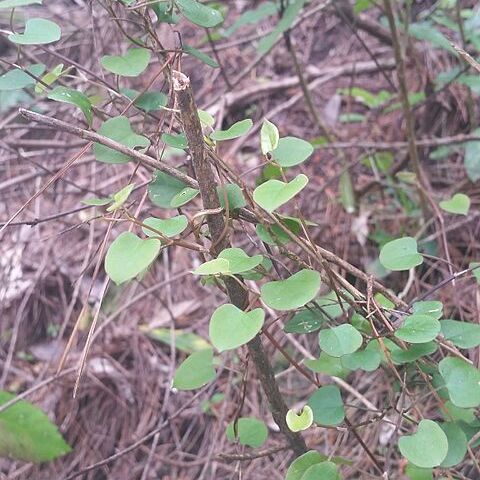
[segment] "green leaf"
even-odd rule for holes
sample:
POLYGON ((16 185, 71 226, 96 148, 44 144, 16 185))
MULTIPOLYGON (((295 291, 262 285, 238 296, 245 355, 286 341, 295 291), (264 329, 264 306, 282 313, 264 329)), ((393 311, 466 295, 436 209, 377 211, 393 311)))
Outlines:
POLYGON ((379 259, 382 265, 386 268, 395 271, 399 271, 408 270, 423 263, 423 256, 417 252, 417 243, 415 239, 411 237, 404 237, 386 243, 381 249, 379 259))
POLYGON ((282 34, 290 28, 300 12, 307 0, 296 0, 286 8, 281 19, 272 32, 261 40, 258 45, 258 52, 263 55, 267 53, 276 43, 282 34))
POLYGON ((170 205, 173 208, 177 208, 182 206, 186 204, 196 197, 200 192, 199 190, 191 187, 186 187, 171 198, 170 205))
POLYGON ((213 127, 215 120, 213 116, 208 112, 204 110, 198 109, 197 112, 200 120, 202 124, 208 127, 213 127))
POLYGON ((207 349, 211 347, 208 341, 194 333, 178 329, 172 331, 170 328, 151 328, 147 325, 140 325, 139 329, 149 337, 153 339, 169 346, 174 344, 175 349, 188 354, 207 349))
POLYGON ((236 30, 243 26, 251 24, 255 24, 268 17, 277 13, 277 8, 274 2, 268 1, 261 4, 256 9, 248 10, 241 15, 224 33, 225 37, 230 37, 236 30))
POLYGON ((92 124, 93 116, 91 103, 87 96, 81 92, 76 90, 61 86, 58 86, 52 91, 47 95, 49 99, 65 103, 71 104, 77 106, 81 110, 85 117, 89 126, 92 124))
POLYGON ((390 350, 393 363, 397 364, 401 364, 410 363, 415 361, 424 356, 433 354, 438 349, 438 345, 433 341, 431 342, 414 344, 406 350, 402 349, 393 343, 388 343, 388 349, 390 350))
POLYGON ((443 306, 442 302, 438 301, 421 301, 413 303, 413 314, 422 314, 430 316, 437 320, 441 318, 443 314, 443 306))
POLYGON ((296 196, 308 183, 308 177, 303 174, 299 174, 294 179, 287 183, 275 179, 269 180, 256 188, 253 193, 253 199, 257 204, 268 212, 272 212, 296 196))
MULTIPOLYGON (((0 413, 0 457, 7 457, 23 461, 39 463, 53 460, 70 452, 71 448, 62 437, 57 428, 39 408, 24 400, 20 400, 0 413)), ((0 405, 4 404, 15 397, 11 394, 0 390, 0 405)))
POLYGON ((382 360, 382 356, 378 346, 378 342, 371 341, 364 350, 345 355, 341 357, 342 364, 347 368, 351 370, 355 370, 360 369, 369 372, 375 371, 379 366, 382 360))
POLYGON ((449 200, 440 201, 439 206, 445 211, 454 214, 467 215, 470 207, 470 198, 466 195, 462 193, 458 193, 452 196, 449 200))
POLYGON ((341 175, 339 181, 339 186, 340 196, 341 202, 346 212, 351 214, 354 213, 356 208, 355 195, 350 173, 349 170, 345 170, 341 175))
POLYGON ((215 379, 216 373, 213 364, 213 350, 210 348, 202 350, 193 353, 182 362, 177 369, 173 381, 173 387, 182 390, 191 390, 200 388, 215 379))
POLYGON ((199 50, 185 44, 183 44, 183 48, 184 52, 198 59, 207 65, 213 68, 218 68, 219 64, 212 58, 206 54, 199 50))
POLYGON ((331 426, 339 425, 344 420, 345 412, 343 402, 339 388, 333 385, 326 385, 328 386, 321 387, 308 399, 308 404, 312 409, 315 422, 320 425, 331 426))
POLYGON ((162 92, 152 91, 143 93, 139 96, 139 91, 132 89, 127 88, 119 90, 131 100, 135 99, 134 104, 137 107, 147 112, 155 111, 160 110, 167 105, 168 101, 168 97, 162 92))
POLYGON ((113 56, 109 55, 101 57, 100 62, 103 68, 110 72, 121 76, 136 77, 140 75, 147 67, 149 63, 151 54, 150 51, 144 48, 131 48, 122 56, 113 56))
POLYGON ((218 258, 205 262, 195 269, 192 273, 198 275, 215 275, 230 274, 230 266, 228 260, 226 260, 221 258, 218 258))
POLYGON ((264 303, 271 308, 282 311, 293 310, 303 306, 315 298, 320 288, 321 279, 319 273, 315 271, 305 269, 296 273, 285 280, 274 281, 264 284, 261 288, 261 298, 264 303))
POLYGON ((288 410, 286 417, 286 422, 289 429, 293 432, 297 432, 302 431, 308 429, 312 425, 313 421, 313 412, 311 408, 306 404, 298 414, 293 410, 288 410))
POLYGON ((301 480, 306 471, 312 466, 321 462, 325 461, 327 457, 313 450, 311 450, 296 458, 291 464, 287 471, 286 475, 285 480, 301 480))
POLYGON ((339 357, 353 353, 361 347, 363 340, 362 335, 351 324, 344 324, 340 325, 319 331, 319 344, 321 349, 331 356, 335 357, 339 357))
POLYGON ((453 422, 447 422, 440 425, 448 440, 448 451, 446 457, 441 464, 441 467, 447 468, 455 466, 461 462, 467 452, 467 438, 464 432, 460 426, 453 422))
POLYGON ((223 141, 237 138, 246 134, 252 128, 253 124, 252 119, 245 119, 234 124, 226 130, 221 130, 210 133, 210 138, 215 141, 223 141))
MULTIPOLYGON (((480 178, 480 141, 465 142, 465 150, 464 163, 466 171, 468 178, 473 182, 477 182, 480 178)), ((480 135, 480 129, 477 129, 470 133, 474 135, 480 135)))
POLYGON ((247 204, 241 188, 236 184, 227 184, 217 187, 217 192, 221 207, 226 210, 225 199, 225 191, 227 196, 228 206, 230 211, 241 208, 245 207, 247 204))
POLYGON ((480 345, 480 325, 478 324, 447 319, 440 322, 442 334, 446 340, 450 341, 459 348, 467 349, 476 347, 480 345))
POLYGON ((188 147, 188 143, 185 134, 172 135, 167 133, 163 133, 161 137, 162 141, 169 146, 180 149, 184 150, 188 147))
MULTIPOLYGON (((187 228, 188 224, 188 218, 184 215, 181 215, 166 219, 162 219, 153 217, 149 217, 144 220, 143 223, 156 230, 160 232, 167 237, 174 237, 180 234, 187 228)), ((155 237, 158 235, 153 231, 142 226, 142 230, 148 237, 155 237)))
MULTIPOLYGON (((118 116, 110 119, 103 123, 98 131, 99 134, 111 139, 123 145, 133 149, 142 148, 146 148, 151 144, 147 138, 137 134, 132 129, 130 123, 127 117, 123 116, 118 116)), ((126 163, 130 161, 130 157, 103 145, 95 143, 93 147, 93 151, 96 159, 101 162, 108 163, 126 163)))
MULTIPOLYGON (((270 245, 283 245, 291 241, 290 237, 288 235, 279 225, 275 224, 269 224, 267 229, 264 225, 258 224, 256 227, 256 232, 259 238, 264 242, 270 245)), ((279 219, 284 226, 294 234, 297 235, 301 230, 301 224, 295 221, 288 217, 280 216, 281 218, 279 219)))
POLYGON ((27 71, 37 77, 41 76, 45 70, 45 65, 41 64, 33 64, 25 68, 25 71, 19 68, 13 69, 0 76, 0 91, 8 91, 21 89, 35 84, 36 80, 25 72, 27 71))
POLYGON ((278 140, 278 145, 272 152, 273 159, 282 167, 291 167, 302 163, 311 156, 314 150, 312 144, 302 139, 294 137, 285 137, 278 140))
POLYGON ((53 21, 41 18, 33 18, 26 21, 25 29, 23 34, 16 33, 8 35, 8 38, 11 42, 22 45, 39 45, 52 43, 58 41, 61 37, 61 28, 53 21))
POLYGON ((209 336, 212 343, 220 352, 228 350, 234 349, 247 343, 256 336, 263 326, 265 314, 260 307, 249 312, 245 312, 230 304, 225 304, 216 309, 211 318, 209 326, 209 336))
POLYGON ((92 206, 103 206, 108 204, 112 202, 113 199, 111 197, 108 197, 104 198, 91 198, 82 200, 81 203, 92 206))
POLYGON ((218 25, 223 22, 223 16, 219 11, 202 4, 195 0, 176 0, 176 3, 184 16, 193 23, 202 27, 210 28, 218 25))
POLYGON ((228 261, 229 267, 229 272, 232 274, 239 274, 253 269, 259 265, 263 260, 263 255, 255 255, 251 257, 246 254, 242 249, 238 248, 227 248, 222 251, 218 256, 219 259, 224 259, 228 261))
POLYGON ((14 8, 31 5, 36 4, 42 4, 42 0, 3 0, 1 1, 0 2, 0 9, 5 9, 14 8))
POLYGON ((133 190, 135 186, 135 184, 129 184, 113 195, 113 202, 111 206, 107 208, 107 211, 110 212, 117 210, 126 202, 129 196, 133 190))
POLYGON ((119 285, 137 276, 150 266, 151 263, 156 259, 161 247, 160 241, 156 239, 142 239, 131 232, 123 232, 113 242, 108 250, 105 260, 105 270, 109 277, 118 285, 119 285))
POLYGON ((343 363, 340 357, 333 357, 329 355, 322 351, 318 359, 306 359, 304 363, 311 370, 317 373, 322 373, 324 374, 341 378, 345 377, 350 371, 343 363))
POLYGON ((261 129, 260 136, 261 150, 264 155, 276 149, 278 145, 279 141, 279 132, 277 127, 271 122, 267 119, 264 119, 261 129))
POLYGON ((438 28, 430 22, 426 21, 424 22, 413 23, 409 25, 409 34, 419 40, 426 41, 430 43, 434 46, 444 49, 452 53, 455 53, 455 51, 451 45, 449 40, 442 34, 438 28))
POLYGON ((309 308, 300 311, 296 314, 285 324, 284 331, 287 333, 297 333, 301 334, 314 332, 320 329, 322 324, 326 321, 322 314, 318 309, 314 308, 309 308))
MULTIPOLYGON (((241 445, 249 446, 253 448, 257 448, 263 445, 267 439, 268 435, 268 430, 264 422, 255 418, 249 417, 243 417, 238 419, 236 429, 238 440, 241 445)), ((227 426, 226 435, 229 441, 236 441, 234 422, 232 422, 227 426)))
POLYGON ((148 188, 148 194, 151 201, 157 206, 163 208, 171 208, 171 202, 174 197, 186 187, 186 184, 172 176, 157 170, 154 174, 153 179, 148 188))
POLYGON ((35 86, 34 91, 39 94, 43 93, 47 91, 46 85, 51 86, 60 76, 68 71, 68 69, 63 70, 64 64, 60 63, 54 67, 51 71, 47 72, 41 79, 42 83, 39 81, 35 86))
POLYGON ((448 449, 448 442, 447 437, 440 426, 435 422, 431 420, 422 420, 418 426, 417 432, 410 436, 404 436, 399 439, 398 444, 401 454, 409 460, 413 464, 421 468, 430 468, 438 466, 443 462, 447 455, 448 449))
POLYGON ((466 408, 466 409, 455 406, 450 400, 444 403, 444 409, 446 412, 442 410, 441 412, 445 419, 448 420, 459 421, 467 423, 473 423, 476 419, 475 412, 475 408, 466 408))
POLYGON ((301 478, 301 480, 342 480, 341 476, 336 465, 333 462, 327 461, 313 465, 306 470, 304 474, 301 478))
POLYGON ((433 473, 432 469, 420 468, 410 463, 405 467, 405 472, 410 480, 433 480, 433 473))
POLYGON ((463 408, 477 407, 480 403, 480 371, 470 364, 459 358, 447 357, 442 360, 439 364, 439 371, 444 381, 450 397, 450 399, 455 406, 463 408))
POLYGON ((412 315, 405 317, 403 325, 395 332, 395 336, 400 339, 410 343, 425 343, 435 339, 441 329, 440 322, 433 317, 423 314, 412 314, 412 315))

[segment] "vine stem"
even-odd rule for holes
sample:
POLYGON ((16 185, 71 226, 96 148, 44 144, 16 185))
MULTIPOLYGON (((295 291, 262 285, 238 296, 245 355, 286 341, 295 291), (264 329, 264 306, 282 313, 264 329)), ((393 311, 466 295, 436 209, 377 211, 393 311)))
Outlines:
MULTIPOLYGON (((189 78, 179 71, 172 71, 172 80, 178 106, 186 137, 188 142, 192 165, 198 182, 204 209, 218 209, 220 205, 216 189, 217 183, 211 166, 207 158, 204 146, 203 134, 189 78)), ((259 335, 258 335, 247 344, 250 357, 256 368, 257 374, 268 401, 273 418, 291 448, 297 456, 307 452, 307 447, 301 435, 290 430, 286 423, 286 416, 288 408, 281 394, 275 379, 273 370, 259 335)), ((207 216, 207 222, 212 240, 211 251, 212 256, 216 257, 220 251, 230 246, 228 235, 224 235, 225 224, 223 213, 218 213, 207 216)), ((230 300, 236 307, 244 310, 249 304, 247 291, 233 279, 226 277, 225 284, 230 300)))

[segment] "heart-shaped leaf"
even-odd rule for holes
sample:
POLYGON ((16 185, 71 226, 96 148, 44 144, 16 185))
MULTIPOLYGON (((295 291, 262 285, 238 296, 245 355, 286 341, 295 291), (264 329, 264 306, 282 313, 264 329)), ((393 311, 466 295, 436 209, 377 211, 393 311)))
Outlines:
POLYGON ((395 332, 395 336, 400 339, 410 343, 425 343, 431 341, 437 336, 441 329, 441 326, 439 321, 433 317, 423 314, 413 314, 406 317, 402 326, 395 332))
POLYGON ((447 357, 442 360, 439 364, 439 371, 445 383, 450 399, 455 406, 463 408, 477 407, 480 403, 480 371, 469 363, 459 358, 447 357))
POLYGON ((404 237, 386 243, 381 249, 379 259, 382 265, 386 268, 395 271, 399 271, 408 270, 419 265, 423 262, 423 256, 417 252, 417 243, 415 239, 411 237, 404 237))
POLYGON ((227 198, 228 206, 230 211, 241 208, 245 207, 247 204, 241 188, 235 184, 225 184, 225 185, 217 187, 217 192, 221 207, 226 210, 225 193, 227 198))
POLYGON ((272 152, 273 159, 282 167, 291 167, 302 163, 310 157, 314 150, 313 146, 308 142, 302 139, 294 137, 283 137, 278 142, 278 146, 272 152))
POLYGON ((413 314, 422 314, 430 316, 437 320, 441 318, 443 314, 443 306, 442 302, 438 301, 421 301, 413 303, 413 314))
MULTIPOLYGON (((420 468, 416 466, 411 463, 407 463, 409 464, 405 467, 405 472, 409 480, 433 480, 433 470, 431 469, 420 468)), ((445 480, 447 479, 442 479, 445 480)))
POLYGON ((287 183, 274 179, 269 180, 256 188, 253 193, 253 199, 257 204, 268 212, 272 212, 296 196, 308 183, 308 177, 303 174, 299 174, 294 179, 287 183))
POLYGON ((115 239, 108 250, 105 260, 105 269, 110 278, 118 285, 119 285, 137 276, 150 266, 157 256, 162 245, 158 239, 142 239, 131 232, 124 232, 115 239))
POLYGON ((193 353, 182 362, 176 370, 172 386, 180 390, 191 390, 200 388, 215 379, 216 373, 213 364, 213 350, 211 348, 202 350, 193 353))
POLYGON ((350 370, 355 370, 360 369, 367 372, 371 372, 377 369, 381 363, 382 357, 378 342, 374 341, 371 341, 364 350, 355 352, 341 357, 342 364, 350 370))
POLYGON ((308 308, 299 312, 286 323, 284 329, 285 333, 310 333, 319 330, 321 326, 326 320, 325 318, 319 310, 314 308, 308 308))
POLYGON ((49 99, 70 104, 77 106, 81 110, 85 117, 87 121, 88 125, 91 125, 93 119, 92 106, 90 101, 86 95, 79 91, 68 88, 62 86, 58 86, 52 91, 48 95, 49 99))
POLYGON ((313 421, 313 412, 311 408, 307 405, 305 405, 302 410, 302 411, 297 414, 297 412, 293 410, 288 410, 286 417, 286 422, 289 429, 293 432, 297 432, 302 431, 308 429, 312 425, 313 421))
MULTIPOLYGON (((39 408, 24 400, 20 400, 0 413, 0 457, 8 457, 29 462, 44 462, 53 460, 70 452, 71 448, 63 439, 57 428, 39 408)), ((0 390, 0 405, 4 404, 14 398, 12 394, 0 390)))
POLYGON ((173 208, 177 208, 182 206, 186 204, 196 197, 200 192, 199 190, 191 187, 186 187, 180 191, 175 195, 172 198, 169 205, 173 208))
POLYGON ((156 171, 153 177, 153 181, 149 184, 148 193, 150 200, 157 206, 164 208, 171 208, 171 202, 174 197, 186 187, 186 184, 172 176, 160 171, 156 171))
POLYGON ((287 471, 286 475, 285 480, 302 480, 303 476, 308 469, 312 466, 321 462, 325 461, 327 457, 314 450, 311 450, 295 459, 291 464, 287 471))
POLYGON ((176 3, 184 16, 193 23, 202 27, 208 28, 216 26, 223 22, 223 16, 218 10, 211 8, 195 0, 176 0, 176 3))
POLYGON ((136 77, 142 73, 148 66, 150 59, 150 51, 144 48, 131 48, 122 56, 117 56, 111 55, 103 56, 100 61, 102 66, 108 71, 121 76, 136 77))
POLYGON ((284 280, 268 282, 261 287, 261 298, 264 303, 271 308, 278 310, 294 310, 313 300, 318 293, 321 281, 319 272, 304 269, 284 280))
POLYGON ((171 147, 179 149, 184 150, 188 147, 188 143, 185 134, 172 135, 167 133, 163 133, 161 137, 162 141, 167 145, 171 147))
POLYGON ((327 461, 313 465, 307 469, 301 479, 302 480, 342 480, 341 476, 336 465, 333 462, 327 461))
POLYGON ((117 192, 113 195, 113 199, 112 205, 107 208, 107 212, 112 212, 118 210, 126 202, 134 188, 135 184, 131 183, 117 192))
POLYGON ((342 378, 346 377, 350 370, 346 368, 342 361, 341 357, 333 357, 329 355, 322 351, 318 359, 306 359, 305 364, 309 369, 317 373, 324 373, 324 374, 337 377, 342 378))
POLYGON ((211 318, 209 326, 209 336, 212 343, 220 352, 228 350, 234 349, 247 343, 256 336, 263 326, 265 314, 260 307, 249 312, 245 312, 230 304, 225 304, 216 309, 211 318))
MULTIPOLYGON (((148 139, 135 133, 132 129, 128 118, 124 116, 118 116, 110 119, 103 123, 98 131, 99 134, 109 138, 130 148, 147 148, 150 143, 148 139)), ((130 161, 130 157, 103 145, 95 143, 93 149, 95 157, 98 161, 106 163, 126 163, 130 161)))
POLYGON ((439 206, 445 211, 454 214, 467 215, 470 207, 470 198, 466 195, 462 193, 458 193, 452 196, 449 200, 440 201, 439 206))
POLYGON ((480 324, 465 322, 447 319, 440 322, 442 334, 446 340, 450 341, 459 348, 467 349, 476 347, 480 345, 480 324))
POLYGON ((252 119, 245 119, 234 124, 226 130, 222 130, 216 131, 210 134, 210 138, 215 141, 223 141, 237 138, 246 134, 252 128, 253 124, 252 119))
POLYGON ((226 432, 227 440, 234 441, 238 438, 239 443, 242 445, 249 446, 253 448, 257 448, 263 445, 267 439, 268 435, 268 430, 264 422, 255 418, 249 417, 242 417, 237 420, 236 425, 236 431, 233 421, 227 427, 226 432), (236 438, 235 430, 237 434, 236 438))
POLYGON ((140 96, 138 91, 131 89, 126 88, 119 90, 131 100, 135 99, 134 104, 137 107, 147 112, 156 111, 161 109, 167 105, 168 101, 168 97, 162 92, 153 91, 142 93, 140 96))
POLYGON ((344 324, 340 325, 319 331, 319 342, 321 349, 331 356, 338 357, 353 353, 361 347, 363 340, 362 335, 351 324, 344 324))
POLYGON ((0 91, 8 91, 20 89, 30 86, 35 84, 36 80, 25 72, 30 72, 33 76, 40 77, 45 70, 45 65, 41 64, 34 64, 25 68, 25 71, 19 68, 15 68, 0 76, 0 91))
POLYGON ((31 5, 36 4, 42 4, 42 0, 3 0, 1 1, 0 2, 0 9, 16 8, 19 7, 31 5))
POLYGON ((345 412, 342 398, 338 387, 331 385, 326 385, 328 386, 321 387, 309 398, 308 403, 313 412, 315 422, 321 425, 332 426, 340 424, 344 420, 345 412))
MULTIPOLYGON (((188 224, 188 218, 184 215, 181 215, 166 219, 162 219, 153 217, 149 217, 143 221, 144 224, 160 232, 164 235, 168 237, 174 237, 180 234, 187 228, 188 224)), ((150 237, 156 237, 157 235, 154 231, 144 227, 142 227, 143 232, 150 237)))
POLYGON ((389 341, 385 341, 385 344, 391 353, 391 358, 394 364, 400 364, 411 363, 424 356, 429 355, 433 353, 438 349, 438 345, 433 341, 431 342, 414 344, 406 350, 404 350, 394 343, 389 341))
POLYGON ((251 257, 246 254, 242 249, 238 248, 229 248, 223 250, 218 256, 219 259, 224 259, 228 261, 229 265, 229 270, 231 274, 239 274, 253 269, 259 265, 263 260, 263 255, 255 255, 251 257))
POLYGON ((261 129, 260 136, 261 150, 264 155, 276 149, 278 145, 279 141, 279 132, 277 127, 273 123, 266 119, 264 119, 261 129))
POLYGON ((204 263, 194 270, 193 273, 197 275, 225 275, 230 274, 230 266, 228 260, 221 258, 217 258, 212 260, 211 260, 204 263))
POLYGON ((410 436, 404 436, 399 439, 398 444, 401 454, 409 460, 413 464, 422 468, 430 468, 438 466, 443 462, 447 455, 448 449, 448 442, 447 437, 443 431, 437 423, 431 420, 422 420, 418 426, 417 432, 410 436))
POLYGON ((58 41, 61 37, 61 28, 53 21, 41 18, 33 18, 28 20, 27 20, 23 34, 17 33, 11 34, 7 37, 11 42, 22 45, 39 45, 52 43, 58 41))
POLYGON ((440 425, 448 440, 448 451, 446 456, 441 465, 441 467, 447 468, 459 464, 463 459, 467 451, 467 438, 461 427, 456 422, 447 422, 440 425))

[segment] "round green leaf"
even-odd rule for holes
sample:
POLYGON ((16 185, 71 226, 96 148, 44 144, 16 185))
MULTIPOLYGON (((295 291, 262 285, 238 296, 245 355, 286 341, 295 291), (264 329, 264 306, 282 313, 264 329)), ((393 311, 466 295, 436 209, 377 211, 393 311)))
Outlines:
POLYGON ((149 267, 151 263, 156 259, 162 245, 158 239, 142 239, 131 232, 124 232, 115 239, 108 250, 105 260, 105 270, 109 277, 118 285, 119 285, 135 277, 149 267))
POLYGON ((148 188, 148 194, 151 201, 157 206, 164 208, 171 208, 171 202, 174 197, 186 187, 186 184, 172 176, 157 170, 154 174, 153 179, 148 188))
POLYGON ((216 373, 213 364, 213 351, 211 348, 195 352, 185 359, 176 370, 172 386, 180 390, 190 390, 200 388, 215 379, 216 373))
POLYGON ((70 104, 77 106, 81 110, 85 117, 87 121, 88 125, 91 125, 93 119, 92 106, 90 101, 86 95, 79 91, 68 88, 62 86, 58 86, 52 91, 48 95, 49 99, 70 104))
MULTIPOLYGON (((8 457, 29 462, 44 462, 53 460, 70 452, 71 448, 63 439, 57 428, 39 408, 24 400, 20 400, 0 413, 0 457, 8 457)), ((12 394, 0 390, 0 405, 4 404, 14 398, 12 394)))
POLYGON ((445 383, 450 399, 455 406, 465 408, 476 407, 480 405, 480 371, 470 364, 460 358, 446 357, 439 364, 439 371, 445 383))
POLYGON ((218 10, 211 8, 195 0, 176 0, 177 5, 184 16, 193 23, 202 27, 210 28, 218 25, 223 22, 223 16, 218 10))
POLYGON ((294 179, 287 183, 274 179, 269 180, 256 188, 253 193, 253 199, 257 204, 268 212, 272 212, 296 196, 308 183, 308 177, 303 174, 299 174, 294 179))
POLYGON ((221 207, 226 210, 225 197, 225 191, 226 193, 229 210, 231 211, 236 209, 245 207, 247 204, 241 188, 235 184, 225 184, 225 185, 217 187, 217 192, 221 207))
POLYGON ((410 463, 405 467, 405 472, 410 480, 433 480, 433 469, 428 469, 420 468, 410 463))
POLYGON ((435 339, 441 329, 440 322, 433 317, 423 314, 413 314, 406 317, 402 326, 395 332, 395 336, 400 339, 410 343, 425 343, 435 339))
MULTIPOLYGON (((236 429, 239 443, 246 446, 257 448, 263 445, 267 439, 268 435, 268 430, 264 422, 255 418, 249 417, 243 417, 238 419, 236 429)), ((228 440, 235 441, 235 433, 234 422, 232 422, 227 426, 226 433, 228 440)))
POLYGON ((364 350, 355 352, 341 357, 342 364, 347 368, 351 370, 355 370, 360 369, 369 372, 375 371, 379 366, 382 360, 382 356, 378 346, 378 342, 371 341, 364 350))
POLYGON ((144 48, 131 48, 122 56, 103 56, 100 61, 103 68, 115 74, 122 76, 135 77, 141 74, 148 66, 150 59, 150 51, 144 48))
POLYGON ((133 89, 126 88, 119 90, 131 100, 135 99, 134 104, 137 107, 147 112, 156 111, 161 109, 167 105, 168 101, 168 97, 162 92, 152 91, 143 93, 139 96, 139 92, 133 89))
POLYGON ((112 204, 107 208, 107 212, 115 211, 122 207, 129 197, 135 186, 133 183, 126 186, 119 191, 114 194, 112 200, 112 204))
POLYGON ((285 280, 268 282, 261 287, 261 299, 266 305, 274 309, 283 311, 288 310, 293 310, 303 306, 315 298, 320 288, 320 274, 316 271, 304 269, 298 272, 285 280))
POLYGON ((25 68, 25 71, 19 68, 11 70, 0 76, 0 91, 8 91, 20 89, 33 85, 37 81, 32 77, 25 72, 29 72, 37 77, 39 77, 44 73, 45 69, 45 65, 41 64, 34 64, 25 68))
POLYGON ((314 464, 306 470, 304 474, 301 478, 301 480, 341 480, 342 478, 340 474, 336 465, 333 462, 328 461, 314 464))
POLYGON ((235 274, 239 274, 253 269, 259 265, 263 260, 263 255, 256 255, 251 257, 246 254, 242 249, 238 248, 229 248, 223 250, 218 256, 219 259, 224 259, 228 261, 229 265, 229 269, 230 273, 235 274))
POLYGON ((163 133, 161 137, 162 141, 167 145, 172 147, 175 148, 183 150, 187 148, 188 146, 188 142, 186 138, 185 134, 171 135, 173 134, 163 133))
POLYGON ((447 320, 440 321, 442 334, 446 340, 450 341, 459 348, 467 349, 477 347, 480 343, 480 325, 478 324, 447 319, 447 320))
POLYGON ((448 449, 448 442, 447 437, 440 426, 435 422, 431 420, 422 420, 418 426, 417 432, 410 436, 404 436, 399 439, 398 444, 401 454, 409 460, 413 464, 421 468, 430 468, 438 466, 443 462, 447 455, 448 449))
POLYGON ((24 45, 39 45, 52 43, 58 41, 61 37, 61 28, 53 21, 41 18, 33 18, 28 20, 27 20, 23 34, 15 33, 8 36, 9 40, 14 43, 24 45))
POLYGON ((313 421, 313 413, 311 408, 307 405, 305 405, 301 412, 298 414, 293 410, 288 410, 286 417, 286 422, 289 429, 293 432, 297 432, 302 431, 308 429, 312 425, 313 421))
POLYGON ((180 191, 175 195, 172 198, 169 205, 173 208, 177 208, 182 206, 186 204, 196 197, 200 192, 199 190, 191 187, 186 187, 180 191))
POLYGON ((443 306, 442 302, 438 301, 421 301, 413 303, 413 314, 422 314, 430 316, 437 320, 441 318, 443 314, 443 306))
POLYGON ((287 333, 310 333, 319 330, 321 326, 325 321, 325 319, 322 314, 318 309, 313 308, 311 309, 306 309, 302 310, 296 314, 285 324, 284 331, 287 333))
POLYGON ((339 357, 353 353, 361 347, 363 340, 363 338, 359 331, 349 324, 344 324, 340 325, 319 331, 319 340, 320 348, 330 356, 339 357))
MULTIPOLYGON (((188 218, 184 215, 180 215, 171 218, 165 219, 161 219, 153 217, 149 217, 143 221, 144 224, 149 226, 159 231, 164 235, 168 237, 174 237, 180 234, 187 228, 188 224, 188 218)), ((150 237, 155 237, 157 236, 155 232, 144 227, 142 229, 145 234, 150 237)))
POLYGON ((379 259, 382 265, 386 268, 395 271, 399 271, 408 270, 419 265, 423 262, 423 256, 417 252, 417 243, 415 239, 411 237, 404 237, 386 243, 381 249, 379 259))
POLYGON ((215 141, 223 141, 237 138, 246 134, 252 128, 253 124, 252 119, 245 119, 236 123, 226 130, 216 131, 210 134, 210 138, 215 141))
POLYGON ((287 471, 286 475, 285 480, 301 480, 306 471, 312 466, 326 460, 326 457, 318 452, 313 450, 311 450, 300 456, 293 461, 287 471))
POLYGON ((452 196, 449 200, 440 201, 439 206, 445 211, 454 214, 467 215, 470 207, 470 199, 466 194, 458 193, 452 196))
POLYGON ((339 425, 344 420, 345 412, 343 402, 339 388, 333 385, 326 385, 328 386, 321 387, 309 398, 308 403, 313 412, 315 422, 321 425, 330 426, 339 425))
POLYGON ((234 349, 247 343, 256 336, 263 326, 265 314, 260 307, 249 312, 245 312, 230 304, 225 304, 216 309, 211 318, 209 326, 209 336, 212 343, 220 352, 227 350, 234 349))
POLYGON ((438 348, 438 344, 434 341, 430 341, 432 342, 414 344, 406 350, 401 349, 401 348, 392 342, 388 343, 388 348, 391 352, 391 356, 393 363, 398 364, 402 364, 409 363, 413 362, 422 357, 434 353, 438 348))
POLYGON ((314 150, 313 146, 308 142, 302 139, 294 137, 284 137, 279 140, 277 148, 272 151, 272 157, 281 167, 289 167, 297 165, 303 162, 310 157, 314 150))
POLYGON ((467 451, 467 438, 463 430, 457 423, 451 422, 440 424, 440 426, 448 439, 448 451, 446 457, 441 464, 441 467, 447 468, 459 464, 463 459, 467 451))
POLYGON ((266 119, 264 119, 261 129, 260 135, 261 145, 261 150, 264 155, 276 149, 278 145, 279 139, 279 132, 277 127, 273 123, 266 119))
POLYGON ((228 260, 221 258, 217 258, 203 263, 192 272, 197 275, 219 275, 230 274, 230 266, 228 260))
POLYGON ((342 378, 346 377, 350 370, 346 368, 342 361, 340 357, 333 357, 328 355, 324 352, 321 352, 318 359, 306 359, 304 363, 311 370, 317 373, 324 373, 324 374, 337 377, 342 378))
MULTIPOLYGON (((137 134, 132 129, 130 123, 127 117, 123 116, 118 116, 110 119, 103 123, 98 131, 99 134, 109 138, 123 145, 133 149, 138 148, 147 148, 150 143, 147 138, 137 134)), ((130 157, 103 145, 95 143, 93 149, 95 157, 98 161, 106 163, 126 163, 130 161, 130 157)))

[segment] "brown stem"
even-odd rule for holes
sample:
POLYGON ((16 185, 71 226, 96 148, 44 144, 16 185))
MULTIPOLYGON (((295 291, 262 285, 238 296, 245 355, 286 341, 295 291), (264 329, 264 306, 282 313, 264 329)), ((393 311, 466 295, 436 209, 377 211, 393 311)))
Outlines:
MULTIPOLYGON (((189 79, 182 72, 172 71, 172 78, 178 104, 185 133, 188 143, 193 166, 199 187, 204 209, 214 209, 220 206, 216 188, 216 181, 211 167, 208 161, 204 147, 203 135, 189 79)), ((286 414, 288 409, 282 397, 275 379, 273 369, 258 335, 247 344, 250 356, 256 368, 257 374, 268 401, 273 418, 286 438, 296 455, 300 455, 306 452, 307 448, 303 439, 299 434, 291 432, 286 423, 286 414)), ((220 251, 231 245, 227 236, 222 237, 225 225, 222 213, 207 216, 207 222, 210 232, 212 243, 212 255, 217 256, 220 251)), ((225 278, 225 282, 230 300, 237 308, 245 309, 248 305, 248 292, 237 280, 225 278)))

